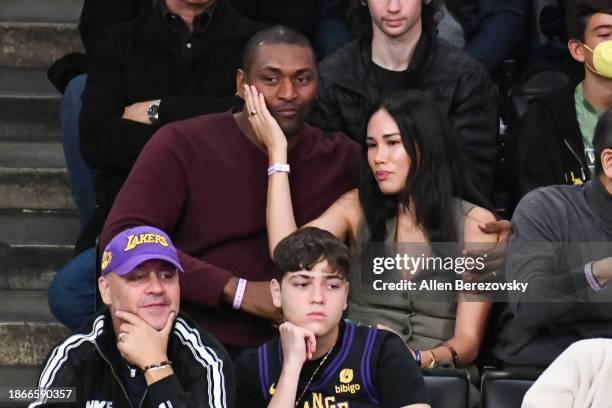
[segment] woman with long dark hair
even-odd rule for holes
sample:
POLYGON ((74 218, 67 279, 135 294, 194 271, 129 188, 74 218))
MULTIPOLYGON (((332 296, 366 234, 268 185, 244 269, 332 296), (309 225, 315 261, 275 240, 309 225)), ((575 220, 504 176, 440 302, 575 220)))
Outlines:
MULTIPOLYGON (((420 91, 406 91, 386 97, 377 107, 368 122, 360 189, 347 192, 322 215, 308 224, 329 231, 352 246, 356 265, 365 246, 376 243, 385 243, 397 250, 406 243, 417 244, 430 248, 437 243, 457 242, 461 244, 495 242, 496 237, 483 233, 478 226, 496 219, 491 212, 477 205, 483 203, 475 189, 462 176, 461 156, 446 119, 435 107, 430 98, 420 91)), ((351 268, 348 317, 360 323, 385 325, 403 337, 423 367, 433 367, 444 361, 460 366, 470 365, 478 355, 491 305, 487 301, 469 302, 461 295, 434 301, 410 296, 407 292, 386 292, 382 296, 362 287, 361 267, 351 268)), ((275 120, 268 111, 262 98, 253 86, 244 91, 252 125, 261 141, 268 149, 271 168, 268 190, 267 222, 270 250, 274 250, 279 241, 297 228, 292 208, 288 173, 274 165, 287 163, 287 141, 275 120)))

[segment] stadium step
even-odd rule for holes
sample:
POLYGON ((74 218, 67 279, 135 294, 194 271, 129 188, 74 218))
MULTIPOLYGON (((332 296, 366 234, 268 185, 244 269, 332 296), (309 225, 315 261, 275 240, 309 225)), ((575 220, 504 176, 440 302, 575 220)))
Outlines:
POLYGON ((0 230, 0 244, 7 244, 10 246, 17 246, 32 245, 45 246, 54 245, 69 246, 73 245, 79 233, 79 229, 78 220, 74 212, 66 211, 36 211, 22 210, 18 211, 6 210, 0 211, 0 224, 2 227, 0 230))
POLYGON ((79 232, 79 223, 74 211, 40 211, 18 210, 1 210, 0 215, 0 269, 0 289, 27 290, 46 290, 56 272, 72 258, 73 246, 79 232))
POLYGON ((46 291, 25 291, 9 290, 0 292, 0 344, 4 345, 0 349, 0 365, 8 366, 41 365, 50 349, 69 333, 68 329, 59 323, 51 314, 48 307, 46 291))
MULTIPOLYGON (((47 301, 47 289, 56 272, 71 259, 74 246, 80 227, 70 192, 70 187, 62 151, 59 111, 61 96, 46 77, 46 70, 55 60, 67 53, 82 50, 77 28, 78 20, 83 0, 0 0, 0 386, 34 386, 42 363, 50 349, 70 332, 50 314, 47 301)), ((0 399, 0 407, 26 406, 24 404, 6 403, 0 399)))
POLYGON ((0 365, 0 384, 2 384, 3 395, 0 395, 0 408, 7 408, 26 407, 28 403, 8 402, 3 402, 8 400, 8 391, 11 390, 30 388, 34 388, 37 383, 41 368, 41 366, 4 366, 0 365))
POLYGON ((1 66, 0 71, 0 141, 29 141, 48 142, 52 141, 59 142, 61 139, 59 111, 61 96, 48 80, 45 71, 40 69, 29 69, 1 66))
POLYGON ((77 26, 82 0, 3 0, 0 9, 0 37, 2 44, 0 48, 0 65, 26 67, 47 67, 58 58, 69 52, 81 49, 80 39, 78 35, 77 26))
POLYGON ((41 366, 37 365, 13 366, 6 366, 0 365, 0 382, 4 387, 17 386, 33 386, 37 381, 41 368, 41 366))
POLYGON ((72 245, 26 245, 12 246, 0 244, 0 290, 5 290, 9 289, 18 290, 46 290, 57 272, 72 259, 73 253, 73 249, 72 245))
POLYGON ((29 143, 13 142, 0 142, 0 208, 7 209, 52 209, 67 210, 75 208, 70 189, 70 184, 65 165, 62 144, 55 142, 29 143))
POLYGON ((2 0, 2 8, 0 11, 0 21, 25 22, 37 21, 38 22, 72 22, 76 24, 78 22, 80 11, 84 0, 2 0))

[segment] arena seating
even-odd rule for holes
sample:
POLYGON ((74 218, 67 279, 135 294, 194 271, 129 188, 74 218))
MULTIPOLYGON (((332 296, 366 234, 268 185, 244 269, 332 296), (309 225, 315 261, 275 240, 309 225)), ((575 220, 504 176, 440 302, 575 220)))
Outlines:
POLYGON ((431 408, 465 408, 469 407, 469 378, 467 372, 463 370, 445 369, 422 369, 425 381, 431 400, 431 408))
POLYGON ((485 371, 482 378, 481 387, 481 408, 520 408, 525 394, 541 373, 538 371, 485 371))

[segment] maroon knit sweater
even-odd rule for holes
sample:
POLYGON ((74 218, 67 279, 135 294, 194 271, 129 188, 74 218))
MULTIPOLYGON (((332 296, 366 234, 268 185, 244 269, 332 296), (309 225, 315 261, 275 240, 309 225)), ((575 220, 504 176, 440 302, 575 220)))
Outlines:
MULTIPOLYGON (((269 339, 274 334, 268 321, 233 310, 220 301, 224 287, 232 275, 252 281, 263 281, 272 279, 272 263, 269 255, 265 222, 268 156, 245 137, 230 112, 203 116, 163 126, 144 148, 120 192, 108 217, 101 237, 100 248, 104 247, 114 235, 129 227, 140 225, 151 225, 168 232, 179 252, 180 259, 186 273, 181 275, 182 309, 224 344, 234 346, 256 346, 269 339)), ((291 166, 290 180, 293 205, 297 223, 301 225, 317 217, 342 194, 357 185, 359 174, 359 146, 341 133, 325 133, 320 129, 307 126, 296 136, 297 142, 289 149, 288 160, 291 166)))

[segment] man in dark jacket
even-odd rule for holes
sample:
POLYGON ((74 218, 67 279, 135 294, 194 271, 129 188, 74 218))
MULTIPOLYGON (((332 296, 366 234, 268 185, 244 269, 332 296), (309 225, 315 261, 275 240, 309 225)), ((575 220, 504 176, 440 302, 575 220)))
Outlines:
POLYGON ((87 83, 82 99, 80 136, 82 153, 88 164, 96 170, 96 207, 92 217, 80 236, 76 250, 78 257, 60 272, 50 287, 50 307, 58 319, 74 330, 83 319, 72 311, 84 309, 78 298, 64 295, 73 292, 80 279, 92 280, 95 260, 95 240, 101 229, 115 197, 143 147, 160 126, 173 121, 212 112, 227 111, 238 102, 235 96, 235 72, 240 67, 242 52, 247 40, 259 28, 256 24, 238 14, 227 0, 163 0, 155 3, 153 8, 128 22, 114 25, 102 34, 90 62, 87 83))
POLYGON ((68 85, 75 77, 86 73, 89 59, 97 41, 103 31, 115 23, 129 21, 142 12, 151 8, 153 0, 107 0, 103 1, 95 0, 84 0, 78 27, 81 41, 86 53, 75 52, 64 55, 52 64, 47 73, 49 79, 62 94, 68 85))
POLYGON ((388 2, 355 0, 351 7, 355 27, 363 29, 360 38, 348 44, 321 62, 319 67, 321 80, 319 95, 311 120, 316 125, 323 128, 343 131, 356 141, 364 140, 368 115, 382 96, 399 89, 418 89, 430 93, 440 109, 449 119, 457 139, 470 163, 468 172, 476 185, 485 196, 492 194, 498 123, 494 89, 485 68, 460 50, 435 37, 435 17, 439 7, 438 1, 398 1, 388 2))
POLYGON ((581 184, 590 178, 594 167, 595 159, 592 145, 594 128, 601 113, 612 106, 612 68, 610 64, 594 58, 594 50, 603 51, 603 47, 611 47, 610 38, 612 31, 612 1, 586 0, 577 0, 570 3, 567 12, 567 20, 569 40, 568 47, 573 59, 584 65, 584 81, 573 81, 568 85, 533 103, 522 118, 517 131, 517 166, 519 197, 538 187, 557 184, 581 184))
POLYGON ((183 272, 176 250, 167 234, 153 227, 143 226, 126 230, 115 236, 105 249, 102 264, 102 275, 97 281, 103 300, 108 307, 101 310, 83 331, 69 337, 50 352, 40 376, 38 387, 41 391, 64 391, 45 394, 58 398, 54 401, 42 397, 29 407, 65 405, 76 401, 77 406, 126 407, 230 407, 233 400, 233 374, 229 357, 221 345, 209 334, 203 331, 179 312, 180 296, 179 273, 183 272))

